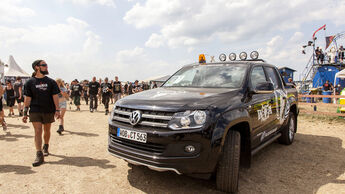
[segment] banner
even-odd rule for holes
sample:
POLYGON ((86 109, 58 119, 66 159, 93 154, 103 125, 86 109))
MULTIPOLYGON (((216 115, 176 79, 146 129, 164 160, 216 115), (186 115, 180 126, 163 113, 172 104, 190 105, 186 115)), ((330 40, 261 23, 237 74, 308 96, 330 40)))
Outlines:
POLYGON ((330 36, 326 37, 326 46, 325 50, 328 48, 333 41, 335 37, 336 36, 330 36))

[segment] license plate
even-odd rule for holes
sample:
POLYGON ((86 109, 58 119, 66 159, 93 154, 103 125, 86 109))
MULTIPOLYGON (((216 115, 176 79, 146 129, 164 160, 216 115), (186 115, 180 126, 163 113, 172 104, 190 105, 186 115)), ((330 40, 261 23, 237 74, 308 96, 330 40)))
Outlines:
POLYGON ((147 139, 147 133, 139 132, 125 129, 119 128, 118 128, 117 132, 117 136, 121 138, 127 139, 139 142, 146 143, 147 139))

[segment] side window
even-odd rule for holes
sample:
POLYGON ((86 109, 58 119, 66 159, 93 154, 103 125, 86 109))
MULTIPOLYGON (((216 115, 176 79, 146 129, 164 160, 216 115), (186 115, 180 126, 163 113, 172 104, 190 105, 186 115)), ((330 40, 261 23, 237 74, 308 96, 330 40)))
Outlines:
POLYGON ((273 85, 275 89, 277 89, 282 88, 282 84, 280 78, 278 76, 277 72, 274 68, 270 67, 265 67, 266 73, 267 71, 268 79, 273 85))
POLYGON ((266 78, 264 70, 262 66, 256 66, 258 67, 254 67, 252 70, 250 78, 252 87, 255 88, 256 88, 257 84, 260 83, 268 81, 266 79, 266 78))

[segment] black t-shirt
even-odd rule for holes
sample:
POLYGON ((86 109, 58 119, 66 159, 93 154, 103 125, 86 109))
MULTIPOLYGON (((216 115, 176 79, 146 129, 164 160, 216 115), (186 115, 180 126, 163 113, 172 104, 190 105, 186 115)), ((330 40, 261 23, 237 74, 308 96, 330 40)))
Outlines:
POLYGON ((113 85, 114 85, 113 90, 114 93, 121 93, 122 92, 121 89, 121 82, 119 81, 116 82, 116 80, 113 85))
POLYGON ((24 95, 30 97, 31 97, 30 110, 30 114, 31 112, 48 113, 54 113, 56 109, 55 110, 55 105, 53 99, 53 95, 59 94, 60 90, 56 82, 52 79, 46 76, 43 78, 37 78, 33 77, 28 80, 25 84, 24 95))
POLYGON ((83 87, 79 84, 75 84, 77 85, 72 85, 71 88, 71 92, 72 90, 71 95, 74 96, 81 96, 82 88, 83 87))
POLYGON ((93 95, 97 95, 98 93, 98 92, 100 85, 98 82, 90 82, 89 85, 89 94, 93 95))
POLYGON ((110 83, 102 83, 101 86, 102 91, 102 95, 110 95, 111 93, 111 91, 112 87, 110 83))
POLYGON ((133 87, 131 83, 128 87, 128 94, 133 94, 133 90, 132 92, 133 87))
POLYGON ((331 90, 331 85, 326 83, 323 85, 323 90, 327 91, 331 90))

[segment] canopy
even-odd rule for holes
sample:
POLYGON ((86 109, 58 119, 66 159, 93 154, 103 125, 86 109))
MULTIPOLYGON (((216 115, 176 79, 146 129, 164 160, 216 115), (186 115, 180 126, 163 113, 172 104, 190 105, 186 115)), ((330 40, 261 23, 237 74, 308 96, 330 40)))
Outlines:
POLYGON ((18 77, 16 76, 23 77, 29 77, 31 76, 27 73, 17 64, 12 55, 9 56, 8 67, 5 67, 4 76, 7 77, 18 77))
POLYGON ((335 74, 335 76, 334 83, 335 81, 334 85, 335 87, 337 83, 335 82, 337 82, 337 78, 345 78, 345 69, 343 69, 343 70, 338 72, 338 73, 335 74))

